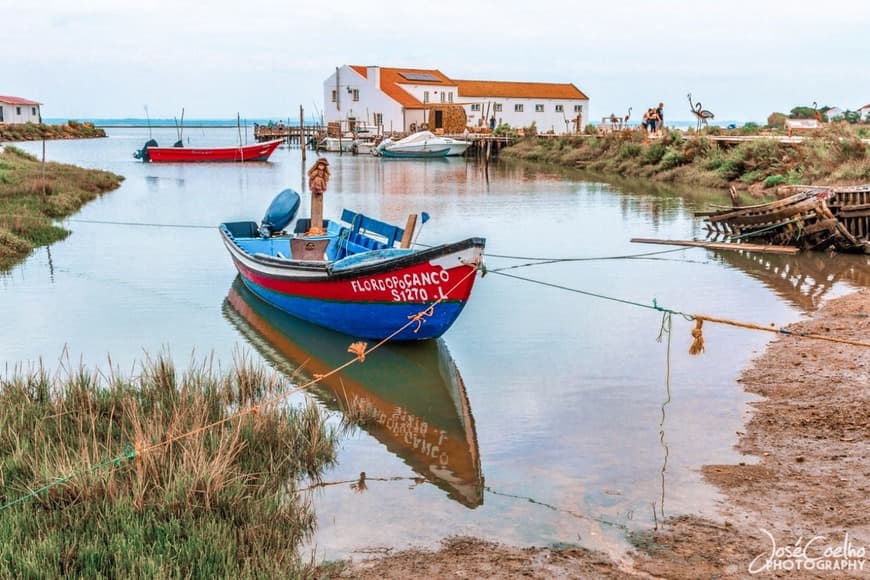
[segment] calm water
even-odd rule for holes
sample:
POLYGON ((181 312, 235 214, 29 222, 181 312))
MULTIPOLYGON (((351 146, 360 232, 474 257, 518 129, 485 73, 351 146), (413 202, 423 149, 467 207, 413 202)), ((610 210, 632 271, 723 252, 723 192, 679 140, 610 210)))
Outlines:
MULTIPOLYGON (((344 483, 322 488, 312 495, 321 525, 311 547, 320 558, 353 557, 381 547, 431 545, 450 534, 469 534, 517 544, 577 543, 617 554, 624 548, 624 530, 653 526, 655 518, 683 513, 713 513, 717 496, 699 475, 700 465, 738 460, 733 448, 748 405, 735 378, 770 337, 759 333, 706 325, 707 353, 688 357, 691 323, 674 318, 670 364, 670 398, 662 425, 662 405, 667 399, 667 341, 657 342, 662 317, 655 312, 492 274, 478 281, 470 304, 444 339, 421 348, 396 347, 369 358, 363 367, 309 395, 333 412, 346 400, 370 406, 380 419, 344 440, 338 465, 325 480, 344 483), (366 472, 365 491, 356 482, 366 472)), ((67 240, 36 251, 27 261, 0 277, 0 362, 9 368, 41 359, 53 369, 61 358, 129 369, 145 354, 168 348, 179 363, 213 353, 225 368, 240 349, 288 373, 304 362, 308 374, 335 366, 348 342, 275 313, 234 285, 235 272, 215 228, 222 221, 260 218, 272 197, 285 187, 302 188, 304 170, 299 149, 278 149, 269 163, 238 165, 146 165, 130 157, 147 137, 147 130, 111 129, 109 139, 47 143, 47 158, 116 172, 127 177, 121 188, 88 205, 65 225, 73 232, 67 240), (128 222, 202 227, 153 227, 98 222, 128 222)), ((343 206, 401 224, 409 213, 428 211, 433 218, 423 228, 418 241, 431 244, 475 235, 486 236, 488 253, 514 256, 583 257, 626 255, 660 249, 628 243, 631 237, 689 238, 700 233, 691 215, 705 195, 626 183, 610 185, 535 167, 496 165, 488 173, 463 160, 395 161, 332 154, 325 214, 335 216, 343 206)), ((698 249, 688 249, 645 259, 572 262, 508 271, 541 281, 638 302, 759 322, 785 324, 816 308, 820 300, 845 291, 868 267, 867 259, 774 258, 760 261, 698 249)), ((192 144, 229 144, 239 138, 235 129, 186 130, 192 144)), ((154 130, 162 145, 175 141, 175 130, 154 130)), ((522 262, 490 256, 490 269, 522 262)), ((40 142, 19 145, 39 155, 40 142)))

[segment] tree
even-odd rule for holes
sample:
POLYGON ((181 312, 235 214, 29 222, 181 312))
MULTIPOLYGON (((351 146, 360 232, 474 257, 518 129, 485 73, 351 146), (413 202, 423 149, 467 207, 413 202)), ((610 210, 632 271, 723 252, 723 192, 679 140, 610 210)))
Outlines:
POLYGON ((772 128, 783 129, 785 126, 785 122, 787 118, 785 114, 778 112, 773 112, 768 116, 767 121, 767 125, 772 128))
POLYGON ((846 110, 843 114, 843 118, 850 124, 856 124, 861 121, 861 117, 859 112, 850 110, 846 110))
POLYGON ((801 106, 792 108, 790 112, 789 118, 794 119, 815 119, 815 110, 811 107, 801 106))

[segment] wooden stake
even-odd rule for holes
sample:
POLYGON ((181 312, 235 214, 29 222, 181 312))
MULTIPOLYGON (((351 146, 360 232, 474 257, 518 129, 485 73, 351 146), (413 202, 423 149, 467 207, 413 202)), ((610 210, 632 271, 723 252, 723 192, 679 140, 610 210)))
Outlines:
POLYGON ((633 238, 629 241, 636 243, 687 246, 692 247, 701 247, 718 250, 727 250, 756 252, 776 254, 795 254, 800 253, 801 249, 793 246, 782 246, 741 243, 706 242, 690 240, 670 240, 637 238, 633 238))
POLYGON ((403 235, 400 244, 400 248, 409 248, 410 246, 417 220, 417 214, 410 214, 408 217, 403 235))
MULTIPOLYGON (((306 159, 306 145, 304 135, 304 112, 303 107, 304 106, 300 105, 300 144, 302 152, 303 167, 306 159)), ((288 121, 288 132, 289 130, 289 119, 288 121)), ((288 142, 289 144, 289 137, 288 142)))

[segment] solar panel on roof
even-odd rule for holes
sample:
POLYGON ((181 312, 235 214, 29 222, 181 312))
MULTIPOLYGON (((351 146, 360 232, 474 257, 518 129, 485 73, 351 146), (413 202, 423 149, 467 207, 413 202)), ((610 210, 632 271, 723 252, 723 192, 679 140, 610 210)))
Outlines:
POLYGON ((411 81, 433 81, 437 82, 441 80, 440 78, 433 74, 429 73, 399 73, 404 79, 411 81))

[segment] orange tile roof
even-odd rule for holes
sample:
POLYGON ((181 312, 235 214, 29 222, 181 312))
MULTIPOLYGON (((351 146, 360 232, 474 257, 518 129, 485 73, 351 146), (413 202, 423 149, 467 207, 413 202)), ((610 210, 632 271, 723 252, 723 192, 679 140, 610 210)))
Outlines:
POLYGON ((0 102, 16 105, 41 105, 41 103, 34 101, 17 97, 11 96, 4 96, 0 95, 0 102))
MULTIPOLYGON (((438 70, 434 69, 421 69, 380 67, 380 87, 382 91, 403 106, 407 108, 424 108, 426 105, 398 85, 405 84, 440 86, 444 85, 455 86, 454 82, 438 70), (401 76, 402 73, 413 74, 425 74, 435 76, 438 80, 433 81, 415 80, 409 80, 401 76)), ((367 67, 356 65, 351 65, 352 69, 367 79, 367 67)))
MULTIPOLYGON (((380 67, 380 89, 386 94, 406 108, 424 108, 426 105, 398 85, 407 84, 441 86, 458 86, 458 99, 465 97, 535 98, 560 99, 589 99, 586 95, 571 83, 507 82, 503 81, 452 80, 437 69, 421 69, 380 67), (409 80, 403 77, 402 73, 432 75, 438 79, 433 81, 417 80, 409 80)), ((351 68, 365 78, 367 78, 367 67, 358 65, 350 65, 351 68)))
POLYGON ((455 80, 459 93, 461 97, 486 97, 519 98, 575 99, 589 99, 586 95, 571 83, 508 82, 501 81, 455 80))

